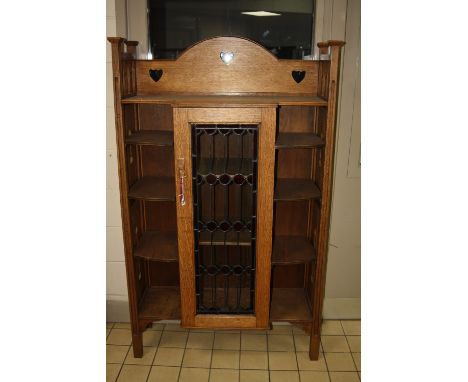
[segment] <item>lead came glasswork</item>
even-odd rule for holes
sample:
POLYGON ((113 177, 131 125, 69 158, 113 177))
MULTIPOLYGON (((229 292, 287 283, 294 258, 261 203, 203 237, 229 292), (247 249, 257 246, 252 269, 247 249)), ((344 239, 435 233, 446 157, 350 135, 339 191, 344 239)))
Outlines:
POLYGON ((224 314, 246 314, 255 312, 255 265, 257 166, 257 152, 258 126, 249 124, 192 124, 192 158, 193 168, 192 181, 194 201, 194 222, 197 313, 224 314))

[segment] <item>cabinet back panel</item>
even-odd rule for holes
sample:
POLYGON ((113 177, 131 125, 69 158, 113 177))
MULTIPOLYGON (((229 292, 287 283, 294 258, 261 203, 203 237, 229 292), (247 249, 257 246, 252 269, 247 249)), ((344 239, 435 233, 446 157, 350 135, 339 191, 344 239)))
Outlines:
POLYGON ((142 176, 151 176, 174 177, 174 172, 173 147, 165 146, 141 146, 142 176))
POLYGON ((293 265, 275 265, 272 269, 272 284, 273 288, 300 288, 304 286, 304 272, 305 268, 304 264, 297 264, 293 265))
POLYGON ((299 133, 314 132, 314 123, 315 107, 305 106, 281 106, 279 110, 279 131, 293 133, 291 132, 299 133))
POLYGON ((139 130, 152 130, 171 131, 173 130, 172 109, 170 105, 163 105, 143 104, 138 105, 139 113, 139 130))
POLYGON ((179 268, 178 263, 172 263, 156 262, 148 261, 149 281, 149 286, 179 286, 179 268))
POLYGON ((173 233, 177 232, 177 224, 176 209, 175 202, 170 201, 166 202, 161 201, 155 202, 147 201, 145 204, 146 230, 149 231, 157 231, 167 233, 173 233))
POLYGON ((286 149, 282 150, 277 150, 277 178, 296 178, 309 179, 311 174, 312 150, 310 149, 286 149))
POLYGON ((274 229, 275 235, 300 235, 305 236, 307 235, 308 215, 308 201, 295 201, 289 202, 284 201, 275 203, 274 229))

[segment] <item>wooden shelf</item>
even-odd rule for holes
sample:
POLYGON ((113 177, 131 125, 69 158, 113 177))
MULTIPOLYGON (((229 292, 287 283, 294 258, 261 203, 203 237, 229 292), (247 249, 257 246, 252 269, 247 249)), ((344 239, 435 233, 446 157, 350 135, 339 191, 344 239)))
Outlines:
POLYGON ((174 233, 163 233, 154 231, 144 232, 133 252, 135 256, 141 257, 152 261, 171 262, 178 262, 178 252, 177 235, 174 233))
POLYGON ((308 200, 320 198, 321 194, 319 189, 315 184, 313 180, 307 179, 278 179, 276 184, 274 196, 274 201, 293 201, 308 200))
POLYGON ((132 135, 126 137, 125 143, 130 144, 146 145, 163 146, 173 146, 173 133, 170 131, 143 130, 142 130, 141 131, 133 132, 132 135))
POLYGON ((305 236, 275 236, 273 240, 272 263, 273 265, 282 264, 301 264, 310 262, 315 256, 315 250, 311 242, 305 236))
POLYGON ((180 319, 180 289, 177 287, 150 287, 145 292, 139 307, 139 318, 142 319, 160 320, 165 319, 180 319))
POLYGON ((275 147, 276 149, 297 148, 310 148, 323 147, 325 143, 322 138, 312 133, 279 133, 277 138, 275 147))
POLYGON ((307 301, 307 299, 304 288, 272 288, 271 292, 272 296, 271 300, 270 317, 270 321, 287 321, 291 322, 298 321, 298 322, 311 321, 312 317, 310 307, 307 301))
POLYGON ((165 177, 143 177, 134 184, 130 189, 128 193, 128 197, 132 199, 138 199, 158 201, 175 201, 175 183, 173 178, 165 177))
POLYGON ((272 107, 289 105, 306 106, 320 106, 324 107, 328 105, 328 101, 320 97, 311 95, 295 96, 285 94, 265 95, 260 93, 257 95, 198 95, 188 95, 172 94, 151 95, 139 95, 121 99, 123 104, 145 103, 156 104, 169 104, 180 107, 243 107, 247 106, 256 107, 272 106, 272 107))

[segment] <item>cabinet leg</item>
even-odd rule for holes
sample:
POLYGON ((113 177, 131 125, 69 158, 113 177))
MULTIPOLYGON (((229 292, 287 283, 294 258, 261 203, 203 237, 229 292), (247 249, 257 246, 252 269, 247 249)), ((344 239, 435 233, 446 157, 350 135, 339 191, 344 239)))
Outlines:
POLYGON ((320 335, 315 335, 311 334, 310 339, 310 343, 309 354, 310 360, 315 361, 313 360, 318 360, 319 356, 320 342, 320 335))
POLYGON ((143 351, 142 332, 136 334, 132 334, 133 348, 134 357, 137 358, 142 358, 143 354, 143 351))

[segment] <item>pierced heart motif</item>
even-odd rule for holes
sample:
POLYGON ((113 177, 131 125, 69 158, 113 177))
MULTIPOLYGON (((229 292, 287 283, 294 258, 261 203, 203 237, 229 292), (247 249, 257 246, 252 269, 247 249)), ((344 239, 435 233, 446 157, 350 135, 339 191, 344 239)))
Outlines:
POLYGON ((234 58, 234 53, 232 52, 221 52, 220 55, 221 60, 227 65, 229 65, 234 58))
POLYGON ((300 83, 305 77, 306 72, 304 71, 292 71, 292 76, 297 83, 300 83))
POLYGON ((149 69, 149 74, 152 79, 156 82, 159 81, 163 74, 163 70, 161 69, 149 69))

